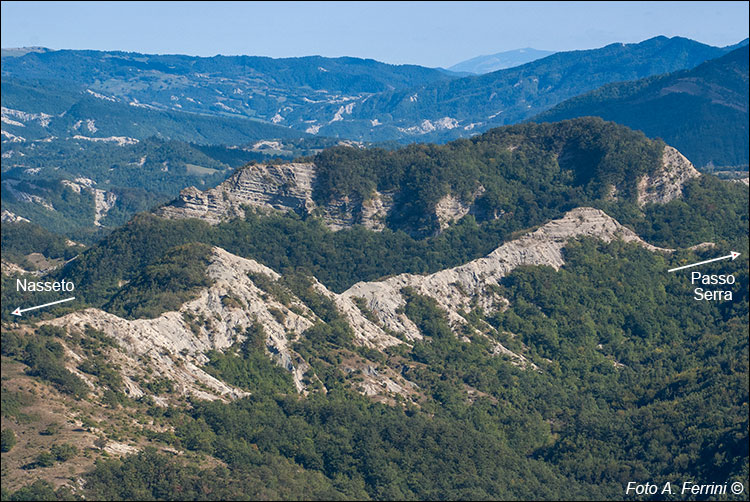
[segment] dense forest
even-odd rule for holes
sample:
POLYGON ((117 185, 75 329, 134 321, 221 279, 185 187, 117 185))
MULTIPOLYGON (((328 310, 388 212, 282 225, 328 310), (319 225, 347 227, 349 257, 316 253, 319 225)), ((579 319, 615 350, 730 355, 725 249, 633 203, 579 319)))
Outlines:
MULTIPOLYGON (((694 479, 731 483, 748 479, 748 187, 706 175, 687 181, 681 197, 665 204, 636 204, 637 179, 659 168, 664 144, 599 119, 513 126, 442 146, 416 145, 393 151, 337 147, 313 156, 321 177, 313 196, 320 202, 343 196, 370 197, 374 191, 403 193, 387 229, 377 233, 360 226, 333 232, 315 215, 246 210, 244 216, 213 225, 196 219, 168 220, 141 213, 48 277, 75 281, 77 302, 27 316, 32 321, 12 326, 9 313, 22 300, 3 275, 3 362, 48 386, 81 411, 91 402, 115 419, 82 417, 80 429, 104 438, 80 452, 60 438, 24 468, 39 473, 95 456, 76 491, 41 481, 1 492, 4 500, 120 499, 159 500, 356 499, 369 500, 623 499, 627 481, 660 483, 694 479), (251 394, 228 402, 172 396, 175 384, 153 373, 139 383, 150 393, 136 398, 127 395, 116 361, 108 358, 118 343, 90 326, 80 330, 32 323, 91 305, 130 319, 151 318, 178 306, 211 282, 206 275, 211 245, 260 262, 283 275, 278 281, 255 277, 257 287, 279 296, 291 292, 311 308, 318 320, 290 345, 311 365, 317 379, 304 395, 295 390, 290 373, 270 360, 263 326, 254 322, 226 352, 208 351, 203 369, 209 374, 251 394), (355 283, 404 272, 430 273, 479 258, 530 229, 583 204, 600 208, 653 244, 677 249, 672 253, 654 253, 636 244, 580 237, 563 247, 565 263, 559 270, 544 266, 520 266, 492 287, 509 302, 506 308, 487 313, 480 308, 459 312, 467 324, 457 329, 435 300, 405 287, 400 312, 416 326, 423 337, 379 351, 359 345, 335 302, 314 290, 312 277, 338 293, 355 283), (709 264, 703 272, 735 274, 732 302, 695 302, 687 275, 666 273, 669 267, 717 256, 717 249, 741 251, 740 259, 709 264), (342 369, 341 361, 358 357, 376 370, 391 369, 414 383, 418 399, 378 402, 355 391, 363 374, 342 369), (470 200, 480 184, 486 189, 476 202, 478 210, 438 233, 431 215, 438 200, 449 192, 470 200), (138 443, 140 451, 125 455, 102 454, 107 439, 138 443), (493 350, 498 342, 530 361, 526 366, 493 350), (687 249, 708 240, 717 248, 687 249), (617 187, 619 198, 608 197, 610 185, 617 187), (65 348, 80 356, 74 363, 65 348)), ((7 390, 3 380, 3 419, 34 422, 30 408, 41 396, 7 390)), ((67 259, 62 242, 31 227, 3 224, 3 242, 27 230, 52 258, 67 259)), ((28 255, 30 248, 11 243, 7 249, 17 259, 28 255)), ((12 453, 17 437, 3 430, 3 448, 12 453)))
MULTIPOLYGON (((430 299, 409 291, 405 314, 419 326, 425 340, 386 354, 386 364, 400 366, 426 394, 421 406, 396 407, 374 403, 348 389, 344 373, 333 369, 324 378, 328 392, 302 397, 291 391, 281 372, 268 367, 268 359, 258 357, 258 328, 235 353, 211 355, 213 372, 254 390, 253 396, 230 403, 193 401, 189 407, 164 408, 125 399, 122 405, 174 427, 174 433, 152 437, 153 441, 221 459, 225 466, 210 469, 148 449, 132 457, 102 461, 87 475, 86 498, 117 499, 216 499, 296 498, 377 499, 621 498, 626 481, 645 477, 657 483, 695 477, 733 481, 748 478, 747 260, 710 268, 737 274, 736 301, 726 304, 696 303, 685 290, 684 277, 664 273, 665 259, 635 245, 583 239, 565 248, 566 264, 559 272, 547 267, 525 267, 515 271, 499 285, 512 307, 485 320, 500 332, 517 333, 519 338, 505 343, 523 344, 539 371, 523 370, 503 358, 493 357, 482 336, 460 341, 449 327, 445 314, 430 299), (467 401, 467 387, 479 392, 467 401)), ((81 389, 51 372, 60 356, 54 337, 70 338, 49 329, 26 341, 3 339, 4 355, 28 361, 31 371, 74 393, 81 389)), ((17 501, 31 493, 65 497, 42 483, 6 497, 17 501)), ((342 339, 331 350, 347 345, 342 339)))
POLYGON ((699 168, 725 166, 747 167, 750 156, 750 132, 748 128, 748 61, 750 57, 747 44, 719 58, 708 61, 695 68, 635 81, 613 83, 586 94, 572 98, 535 117, 534 121, 556 121, 584 116, 598 116, 642 131, 650 137, 659 137, 679 150, 699 168))

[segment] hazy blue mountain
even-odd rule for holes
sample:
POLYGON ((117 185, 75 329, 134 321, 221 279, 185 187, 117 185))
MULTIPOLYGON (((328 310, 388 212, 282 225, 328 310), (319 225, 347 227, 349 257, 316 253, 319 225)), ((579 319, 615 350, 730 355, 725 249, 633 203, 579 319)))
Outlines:
POLYGON ((24 79, 45 79, 62 80, 129 104, 141 104, 165 110, 188 111, 204 114, 252 118, 281 123, 282 117, 293 110, 314 103, 345 103, 353 99, 379 92, 406 88, 453 78, 450 74, 439 70, 413 65, 390 65, 372 60, 348 57, 326 58, 317 56, 279 59, 245 56, 217 56, 208 58, 179 55, 151 55, 135 53, 71 50, 62 50, 42 53, 31 52, 21 57, 3 59, 2 76, 24 79))
POLYGON ((635 44, 613 44, 597 49, 556 53, 545 58, 517 67, 477 76, 443 81, 411 88, 382 93, 352 102, 345 108, 322 103, 317 110, 300 110, 285 117, 286 123, 306 125, 321 116, 327 117, 325 122, 317 122, 319 134, 372 140, 399 137, 405 141, 444 141, 450 138, 472 135, 495 126, 516 123, 531 117, 567 99, 589 91, 608 83, 642 78, 663 73, 692 68, 705 61, 723 55, 727 50, 679 37, 668 38, 660 36, 635 44))
POLYGON ((741 41, 736 44, 725 46, 724 49, 728 51, 732 51, 738 48, 746 46, 750 43, 750 39, 749 38, 745 38, 745 39, 741 41))
POLYGON ((750 130, 748 129, 750 98, 748 87, 749 77, 748 48, 746 44, 719 58, 705 62, 696 68, 634 81, 609 84, 584 95, 570 99, 535 117, 533 121, 554 121, 585 116, 599 116, 640 130, 652 137, 660 137, 679 150, 698 166, 739 166, 748 164, 750 130))
POLYGON ((307 134, 264 122, 239 118, 204 115, 172 110, 160 110, 150 105, 124 102, 63 81, 51 80, 22 81, 11 77, 4 77, 2 84, 3 128, 5 132, 3 140, 27 141, 43 139, 52 136, 63 138, 77 136, 96 138, 124 137, 142 139, 154 136, 162 138, 208 144, 242 144, 263 139, 300 138, 307 134))
POLYGON ((532 48, 524 48, 501 52, 495 54, 478 56, 461 62, 447 68, 450 71, 459 73, 464 72, 476 74, 484 74, 503 69, 510 68, 531 62, 553 54, 554 51, 539 50, 532 48))
MULTIPOLYGON (((598 49, 557 53, 523 65, 478 76, 458 78, 453 72, 410 65, 394 66, 366 59, 309 57, 280 59, 243 56, 219 56, 208 58, 174 55, 163 56, 121 52, 71 51, 30 52, 22 56, 3 59, 2 74, 4 84, 9 78, 40 82, 65 82, 100 102, 121 104, 115 115, 131 116, 138 109, 165 112, 192 112, 205 115, 258 120, 317 135, 369 141, 443 141, 475 134, 495 126, 521 122, 570 98, 612 82, 631 80, 689 68, 725 53, 727 49, 709 46, 684 38, 657 37, 637 44, 613 44, 598 49)), ((210 127, 189 127, 188 131, 159 126, 162 137, 198 142, 219 142, 210 127)), ((221 142, 235 141, 236 134, 224 132, 242 125, 219 127, 221 142)), ((253 132, 278 137, 280 132, 258 130, 255 122, 253 132)), ((158 121, 171 121, 170 117, 159 116, 158 121)))
POLYGON ((44 47, 34 46, 29 47, 7 48, 2 48, 0 52, 0 57, 5 58, 19 57, 29 53, 35 52, 40 53, 48 52, 51 50, 44 47))

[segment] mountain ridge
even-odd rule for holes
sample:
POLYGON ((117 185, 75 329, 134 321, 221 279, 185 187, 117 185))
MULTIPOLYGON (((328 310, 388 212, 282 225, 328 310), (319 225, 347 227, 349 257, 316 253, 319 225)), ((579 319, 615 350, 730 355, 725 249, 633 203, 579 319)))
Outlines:
MULTIPOLYGON (((243 216, 247 206, 265 211, 270 210, 291 211, 305 217, 318 214, 332 230, 350 227, 358 223, 370 229, 383 230, 392 222, 405 218, 397 213, 404 205, 404 189, 397 187, 386 189, 376 185, 366 192, 339 192, 334 188, 324 188, 325 178, 340 178, 341 162, 328 166, 313 158, 311 162, 274 165, 254 164, 238 169, 225 181, 217 187, 202 192, 194 187, 184 189, 176 200, 157 209, 154 214, 171 219, 198 218, 215 225, 222 221, 243 216), (320 192, 329 192, 327 197, 320 192)), ((641 206, 647 202, 666 203, 680 195, 686 181, 700 174, 676 149, 664 145, 657 165, 651 166, 651 173, 639 175, 636 181, 637 191, 633 196, 641 206)), ((469 194, 462 194, 457 190, 443 191, 426 210, 428 214, 423 216, 435 221, 441 231, 468 214, 479 216, 484 212, 494 212, 493 218, 498 218, 497 207, 484 207, 483 201, 487 194, 487 189, 478 179, 469 194)), ((502 128, 476 138, 477 142, 495 135, 511 134, 512 129, 502 128)), ((624 187, 612 182, 610 189, 612 196, 619 191, 624 193, 624 187)), ((557 152, 559 165, 568 162, 566 154, 557 152)), ((516 143, 527 142, 535 133, 530 131, 526 138, 521 137, 516 143)), ((567 124, 586 124, 585 119, 567 124)), ((566 124, 559 124, 553 128, 562 129, 566 124)), ((512 152, 518 144, 507 147, 512 152)))
MULTIPOLYGON (((269 357, 292 373, 298 392, 306 390, 301 380, 311 367, 290 349, 288 340, 298 338, 319 319, 299 298, 292 298, 288 307, 273 296, 260 297, 265 293, 255 282, 259 273, 277 282, 279 274, 251 259, 241 258, 214 246, 207 275, 218 282, 195 294, 196 298, 181 305, 177 312, 166 312, 153 319, 126 320, 99 309, 91 309, 69 314, 45 323, 81 330, 88 325, 116 339, 128 353, 136 356, 148 354, 155 370, 175 380, 180 391, 205 399, 240 398, 246 394, 223 384, 203 372, 197 365, 209 361, 203 354, 209 350, 225 350, 238 341, 237 334, 259 321, 265 330, 269 357), (184 366, 175 365, 172 358, 163 354, 164 350, 191 362, 184 366), (208 319, 197 331, 190 326, 191 318, 208 319), (202 382, 210 388, 210 393, 191 383, 191 379, 202 382), (271 312, 275 309, 281 312, 283 320, 271 312)), ((335 302, 353 330, 355 344, 382 351, 388 347, 423 339, 420 329, 400 311, 404 304, 402 289, 411 287, 420 294, 434 298, 445 311, 454 330, 458 331, 468 322, 458 313, 479 305, 488 315, 508 302, 492 292, 490 287, 518 266, 545 265, 558 269, 564 264, 562 249, 572 238, 591 237, 607 242, 616 239, 636 243, 649 251, 670 253, 674 251, 652 246, 600 210, 592 208, 576 208, 563 216, 504 244, 483 258, 429 275, 403 274, 380 281, 357 283, 342 293, 335 294, 313 279, 315 289, 335 302)), ((360 388, 366 395, 397 393, 409 396, 415 386, 392 372, 384 372, 360 388)), ((523 367, 536 368, 522 356, 494 341, 494 353, 506 355, 523 367)), ((133 380, 127 380, 126 389, 132 397, 142 396, 143 392, 133 380)))
MULTIPOLYGON (((609 82, 635 79, 667 71, 693 67, 726 51, 722 48, 712 47, 681 37, 670 38, 659 36, 634 44, 614 43, 598 49, 560 52, 521 66, 478 76, 466 77, 413 88, 405 91, 393 91, 361 99, 342 120, 321 127, 320 133, 330 135, 341 134, 349 121, 352 126, 360 120, 361 132, 359 138, 369 138, 378 131, 388 130, 403 137, 417 137, 425 141, 465 136, 496 126, 518 122, 554 105, 563 100, 588 91, 609 82)), ((321 107, 333 115, 332 107, 321 107)))
POLYGON ((439 70, 413 66, 397 66, 353 58, 328 59, 315 57, 278 59, 244 56, 201 58, 90 51, 56 51, 6 58, 3 67, 3 78, 39 79, 64 78, 94 93, 137 106, 147 106, 162 110, 190 111, 225 117, 252 118, 312 134, 370 141, 444 141, 523 120, 566 99, 610 82, 639 78, 694 66, 726 51, 680 37, 668 38, 661 36, 635 44, 613 44, 597 49, 557 53, 518 67, 477 76, 459 78, 439 70))
POLYGON ((583 95, 572 98, 531 119, 533 121, 554 121, 587 115, 599 116, 643 131, 651 137, 660 137, 677 147, 700 167, 708 165, 727 166, 747 165, 749 152, 747 123, 750 100, 748 93, 748 47, 746 44, 718 58, 707 61, 692 69, 648 78, 632 82, 613 83, 583 95))
POLYGON ((449 71, 458 72, 467 72, 475 74, 482 74, 525 64, 552 54, 555 51, 541 50, 528 47, 486 55, 480 55, 460 62, 447 68, 449 71))

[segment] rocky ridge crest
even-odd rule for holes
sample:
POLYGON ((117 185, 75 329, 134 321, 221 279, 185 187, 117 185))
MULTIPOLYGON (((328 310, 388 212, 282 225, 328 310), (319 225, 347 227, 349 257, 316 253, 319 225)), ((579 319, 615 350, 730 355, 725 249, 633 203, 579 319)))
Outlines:
MULTIPOLYGON (((167 376, 174 381, 179 392, 207 399, 233 399, 247 394, 209 375, 202 367, 208 360, 205 353, 210 350, 225 350, 244 337, 244 330, 256 321, 265 328, 267 354, 291 373, 298 391, 305 392, 309 383, 318 379, 309 365, 292 347, 293 342, 303 339, 305 330, 320 320, 298 297, 284 303, 257 285, 253 277, 260 273, 273 282, 281 278, 276 272, 254 261, 233 255, 219 248, 213 248, 212 261, 206 272, 215 282, 174 312, 167 312, 154 319, 127 320, 98 309, 88 309, 46 322, 82 331, 87 324, 115 338, 121 347, 124 368, 141 368, 144 361, 161 375, 167 376)), ((608 241, 618 239, 636 243, 654 252, 671 252, 647 244, 635 234, 601 211, 593 208, 578 208, 498 248, 486 256, 460 266, 427 275, 402 274, 379 281, 358 283, 337 295, 315 280, 316 292, 333 300, 352 328, 355 345, 382 351, 393 345, 410 344, 424 336, 403 311, 405 300, 402 290, 406 287, 433 299, 445 311, 455 334, 468 330, 490 339, 494 355, 504 354, 521 367, 536 368, 524 355, 507 349, 491 335, 491 329, 482 332, 471 326, 462 315, 479 306, 487 312, 505 308, 508 302, 496 293, 495 285, 516 267, 526 265, 547 265, 557 269, 564 264, 562 249, 570 240, 586 236, 608 241)), ((360 371, 364 378, 357 388, 365 394, 386 399, 391 395, 413 396, 419 389, 396 370, 360 360, 341 363, 345 371, 360 371)), ((133 376, 124 374, 130 396, 137 397, 144 393, 133 376)))
MULTIPOLYGON (((368 199, 353 195, 334 198, 323 204, 317 203, 313 197, 317 179, 316 166, 312 163, 289 163, 285 164, 252 164, 239 169, 228 179, 216 187, 205 191, 192 187, 182 190, 177 199, 159 208, 154 212, 159 216, 170 219, 199 218, 213 225, 225 220, 244 216, 245 206, 265 211, 292 211, 298 214, 320 216, 333 231, 359 224, 376 231, 384 230, 386 220, 395 206, 396 193, 382 193, 375 190, 368 199)), ((682 195, 683 187, 687 181, 701 175, 677 149, 667 145, 663 150, 661 167, 653 174, 641 176, 637 184, 637 203, 642 206, 648 203, 666 203, 682 195)), ((485 188, 480 184, 467 201, 454 194, 448 192, 434 206, 434 216, 441 232, 468 214, 480 213, 475 203, 485 193, 485 188)), ((612 199, 617 198, 617 188, 611 187, 608 197, 612 199)), ((499 217, 496 210, 494 214, 484 216, 499 217)))

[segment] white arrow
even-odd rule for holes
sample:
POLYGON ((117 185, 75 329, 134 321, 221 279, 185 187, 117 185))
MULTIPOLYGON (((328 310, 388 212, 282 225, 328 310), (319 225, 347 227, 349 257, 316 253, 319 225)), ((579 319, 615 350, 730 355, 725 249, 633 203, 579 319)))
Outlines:
POLYGON ((735 260, 741 253, 733 251, 728 255, 707 260, 696 263, 683 266, 667 270, 671 272, 688 268, 708 263, 726 259, 730 259, 735 260))
POLYGON ((69 298, 52 302, 24 309, 22 309, 19 307, 14 310, 12 314, 20 317, 24 311, 25 312, 50 306, 65 302, 71 301, 75 299, 75 297, 71 297, 69 298))

